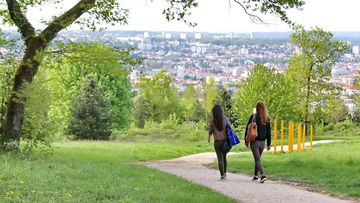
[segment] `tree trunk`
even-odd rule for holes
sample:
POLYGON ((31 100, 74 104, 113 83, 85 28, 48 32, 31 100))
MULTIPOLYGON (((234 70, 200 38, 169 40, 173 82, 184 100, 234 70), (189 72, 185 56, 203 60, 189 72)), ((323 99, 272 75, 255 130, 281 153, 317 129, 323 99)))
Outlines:
POLYGON ((24 116, 25 105, 27 98, 23 95, 19 94, 24 87, 26 83, 31 83, 37 71, 40 64, 43 59, 42 53, 45 46, 42 40, 38 38, 33 38, 28 42, 25 54, 20 65, 17 70, 14 79, 13 90, 9 100, 7 109, 6 116, 4 123, 2 127, 2 136, 0 140, 0 143, 4 150, 9 151, 19 151, 19 147, 20 139, 22 131, 22 127, 24 116))
POLYGON ((311 76, 308 76, 307 81, 307 91, 306 95, 305 112, 304 117, 305 131, 305 133, 306 131, 305 136, 307 136, 308 125, 309 121, 308 122, 309 110, 310 103, 309 105, 310 100, 310 96, 311 84, 310 85, 311 80, 311 76))

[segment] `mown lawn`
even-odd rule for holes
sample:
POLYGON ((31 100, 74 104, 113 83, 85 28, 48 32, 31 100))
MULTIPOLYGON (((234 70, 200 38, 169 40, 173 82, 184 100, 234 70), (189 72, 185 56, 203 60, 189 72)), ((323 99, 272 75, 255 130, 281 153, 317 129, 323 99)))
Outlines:
POLYGON ((211 190, 191 183, 182 179, 133 163, 138 161, 168 159, 199 152, 208 151, 212 149, 210 145, 202 143, 186 144, 182 143, 166 144, 139 144, 112 142, 68 142, 55 144, 51 151, 45 152, 37 152, 30 155, 22 155, 0 154, 0 202, 233 202, 235 201, 211 190))
MULTIPOLYGON (((270 179, 278 179, 290 181, 300 182, 313 187, 321 189, 333 194, 342 195, 359 198, 360 194, 360 139, 358 138, 352 137, 346 141, 338 143, 316 146, 311 153, 308 149, 307 151, 298 153, 297 152, 273 155, 273 153, 265 153, 262 158, 263 165, 267 174, 270 179)), ((251 154, 243 154, 241 155, 231 157, 229 163, 229 170, 233 172, 239 172, 253 175, 254 162, 251 154)))

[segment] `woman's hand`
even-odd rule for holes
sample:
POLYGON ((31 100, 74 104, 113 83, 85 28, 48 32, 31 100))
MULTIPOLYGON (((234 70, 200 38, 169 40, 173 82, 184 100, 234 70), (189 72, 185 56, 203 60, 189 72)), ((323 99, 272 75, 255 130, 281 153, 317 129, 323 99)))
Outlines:
POLYGON ((209 135, 208 139, 208 143, 211 143, 211 137, 209 135))
POLYGON ((267 146, 267 150, 268 152, 271 148, 271 146, 267 146))

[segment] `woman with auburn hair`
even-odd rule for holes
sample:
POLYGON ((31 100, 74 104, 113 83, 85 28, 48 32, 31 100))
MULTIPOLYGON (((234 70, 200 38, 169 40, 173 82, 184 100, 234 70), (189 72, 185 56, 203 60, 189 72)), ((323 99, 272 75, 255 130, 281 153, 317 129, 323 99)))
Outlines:
POLYGON ((255 140, 250 143, 246 142, 246 137, 248 133, 248 128, 246 128, 245 137, 245 145, 249 148, 249 144, 254 158, 255 164, 254 172, 253 181, 257 181, 259 179, 258 174, 259 171, 261 174, 260 183, 264 183, 266 181, 267 177, 263 168, 263 166, 261 162, 261 157, 263 150, 264 152, 265 145, 265 141, 266 139, 267 148, 268 152, 270 150, 271 140, 271 130, 270 121, 267 109, 264 103, 262 102, 257 102, 256 107, 256 108, 250 118, 247 127, 254 120, 256 123, 257 129, 257 133, 258 135, 255 140))

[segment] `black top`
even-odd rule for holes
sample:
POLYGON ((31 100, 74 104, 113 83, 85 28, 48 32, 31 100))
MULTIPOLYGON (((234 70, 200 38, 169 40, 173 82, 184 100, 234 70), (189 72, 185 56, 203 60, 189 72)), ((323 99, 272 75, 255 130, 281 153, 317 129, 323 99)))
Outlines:
MULTIPOLYGON (((258 116, 256 116, 256 120, 258 135, 256 139, 258 141, 267 141, 267 146, 270 146, 271 144, 271 131, 270 120, 265 124, 262 123, 260 117, 258 116)), ((249 119, 248 124, 247 124, 244 138, 244 140, 247 134, 247 126, 252 122, 253 116, 252 114, 249 119)))

